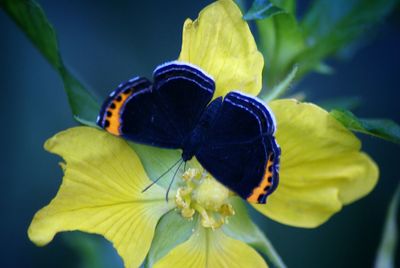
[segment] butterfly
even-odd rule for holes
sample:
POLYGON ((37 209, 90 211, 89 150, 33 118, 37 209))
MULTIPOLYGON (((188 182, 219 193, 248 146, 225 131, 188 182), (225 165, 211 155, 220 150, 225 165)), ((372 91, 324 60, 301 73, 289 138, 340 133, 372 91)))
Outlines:
POLYGON ((97 119, 97 124, 110 133, 134 142, 158 147, 182 150, 182 163, 195 157, 199 162, 213 177, 243 198, 250 202, 264 204, 267 198, 278 186, 279 174, 280 149, 275 138, 276 122, 273 114, 266 104, 254 97, 246 95, 238 91, 231 91, 226 96, 213 99, 215 88, 215 82, 213 78, 198 67, 184 62, 174 61, 159 65, 153 72, 153 83, 143 77, 136 77, 119 85, 104 102, 97 119))

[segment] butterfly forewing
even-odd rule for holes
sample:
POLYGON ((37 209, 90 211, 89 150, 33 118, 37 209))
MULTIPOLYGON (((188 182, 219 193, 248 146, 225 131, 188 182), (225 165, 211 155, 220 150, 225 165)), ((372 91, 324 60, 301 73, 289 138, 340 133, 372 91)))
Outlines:
POLYGON ((199 69, 194 66, 177 62, 171 62, 160 66, 154 72, 154 90, 160 103, 168 117, 183 137, 190 135, 207 105, 212 99, 215 88, 214 80, 199 69))
POLYGON ((117 89, 113 91, 103 105, 98 120, 98 125, 114 135, 121 136, 129 140, 139 143, 166 148, 182 148, 183 141, 191 132, 205 108, 212 98, 215 86, 213 80, 199 69, 194 66, 175 61, 161 65, 154 70, 154 85, 145 78, 134 78, 120 85, 117 89))

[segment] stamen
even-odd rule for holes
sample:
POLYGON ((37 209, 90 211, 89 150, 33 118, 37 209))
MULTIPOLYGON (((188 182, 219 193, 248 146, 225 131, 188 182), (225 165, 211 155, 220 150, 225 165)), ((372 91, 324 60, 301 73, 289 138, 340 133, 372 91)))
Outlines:
POLYGON ((192 219, 196 212, 199 214, 202 226, 206 228, 210 228, 215 229, 219 228, 224 224, 228 222, 228 217, 233 216, 235 212, 231 204, 227 201, 232 194, 228 189, 213 178, 206 172, 194 168, 190 168, 182 174, 182 179, 185 184, 182 187, 178 188, 175 200, 177 207, 180 211, 182 216, 187 219, 192 219))

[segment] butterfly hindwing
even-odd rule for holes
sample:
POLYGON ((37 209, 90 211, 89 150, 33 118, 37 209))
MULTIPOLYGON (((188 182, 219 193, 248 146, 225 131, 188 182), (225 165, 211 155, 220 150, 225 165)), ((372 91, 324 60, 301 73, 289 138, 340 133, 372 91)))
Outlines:
POLYGON ((273 136, 275 128, 274 120, 272 115, 264 104, 256 99, 237 92, 231 92, 224 99, 220 110, 215 120, 206 137, 207 143, 203 144, 196 156, 199 161, 203 166, 207 170, 219 181, 233 190, 243 198, 255 203, 265 203, 268 195, 276 188, 278 181, 279 155, 279 149, 273 136))

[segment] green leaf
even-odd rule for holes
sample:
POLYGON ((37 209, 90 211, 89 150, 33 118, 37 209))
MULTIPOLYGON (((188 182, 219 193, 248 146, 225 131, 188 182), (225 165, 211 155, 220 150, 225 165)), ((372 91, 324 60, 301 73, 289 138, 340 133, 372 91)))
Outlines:
POLYGON ((399 185, 391 201, 387 213, 383 233, 382 239, 380 243, 376 258, 374 267, 379 268, 390 268, 395 267, 395 258, 397 241, 398 231, 398 223, 397 221, 399 217, 398 214, 400 199, 400 185, 399 185))
POLYGON ((400 126, 392 120, 384 119, 359 119, 352 113, 350 111, 337 109, 330 112, 331 115, 344 125, 344 126, 353 131, 362 133, 370 135, 390 141, 394 143, 400 144, 400 126))
POLYGON ((295 79, 298 68, 297 64, 292 70, 286 77, 286 78, 268 92, 266 92, 265 96, 260 96, 260 98, 264 100, 266 102, 276 99, 284 94, 290 87, 294 79, 295 79))
POLYGON ((256 21, 260 38, 260 45, 259 47, 264 56, 265 61, 264 76, 264 81, 266 81, 267 88, 272 88, 285 78, 285 77, 296 64, 295 57, 306 48, 304 39, 300 28, 297 23, 295 16, 293 14, 285 13, 281 13, 275 15, 272 17, 256 21))
POLYGON ((379 0, 339 0, 335 1, 315 0, 311 6, 310 10, 306 13, 302 21, 301 26, 304 36, 307 41, 307 45, 308 49, 299 54, 295 61, 301 63, 300 76, 314 69, 320 62, 326 58, 334 55, 348 46, 370 34, 373 27, 380 23, 395 7, 399 0, 389 0, 385 1, 379 0))
POLYGON ((229 222, 223 225, 223 229, 224 233, 235 239, 240 240, 250 245, 263 254, 268 258, 269 262, 274 267, 280 267, 278 268, 286 267, 281 258, 273 247, 271 243, 260 229, 253 222, 249 216, 245 205, 242 199, 238 197, 231 197, 231 203, 235 211, 235 215, 229 218, 229 222))
POLYGON ((32 42, 41 52, 55 69, 62 67, 62 61, 58 51, 58 46, 54 29, 48 22, 44 13, 40 6, 35 1, 13 0, 5 0, 0 2, 2 7, 15 22, 24 32, 32 42))
POLYGON ((99 113, 100 109, 99 103, 98 103, 84 86, 65 68, 60 68, 59 72, 62 78, 64 84, 64 88, 67 94, 68 100, 73 114, 75 119, 79 122, 83 124, 92 126, 96 126, 96 118, 99 113))
POLYGON ((252 5, 248 12, 242 17, 246 20, 250 20, 261 19, 267 18, 279 13, 284 12, 284 10, 276 6, 269 1, 267 0, 254 0, 252 5))
POLYGON ((281 81, 294 65, 298 63, 299 69, 296 79, 300 78, 311 71, 327 74, 331 74, 333 69, 323 63, 327 58, 337 55, 343 55, 360 47, 360 41, 371 36, 371 32, 395 7, 399 0, 389 0, 385 1, 377 0, 341 0, 335 1, 317 0, 313 1, 300 24, 297 23, 295 12, 295 2, 287 0, 269 0, 271 4, 285 12, 274 13, 265 19, 256 21, 260 38, 260 49, 264 56, 265 61, 264 78, 267 88, 271 88, 281 81))
POLYGON ((359 97, 354 96, 352 97, 342 97, 326 100, 322 100, 324 101, 317 102, 318 105, 328 111, 335 109, 353 110, 358 107, 359 107, 362 101, 363 100, 359 97))
POLYGON ((178 245, 189 239, 196 227, 198 222, 197 216, 195 216, 193 220, 187 220, 182 217, 179 212, 180 211, 172 210, 164 215, 161 219, 157 226, 152 244, 146 260, 146 264, 145 267, 153 267, 153 265, 170 251, 178 245))
POLYGON ((284 10, 288 13, 295 15, 296 11, 296 0, 271 0, 271 4, 272 3, 276 6, 284 10))
POLYGON ((42 9, 35 1, 27 0, 2 0, 0 4, 7 14, 11 17, 43 55, 59 74, 63 81, 65 90, 67 94, 69 103, 75 118, 80 122, 85 124, 94 125, 95 120, 100 108, 98 103, 85 87, 69 72, 65 66, 59 53, 58 45, 55 30, 48 21, 45 14, 42 9))

